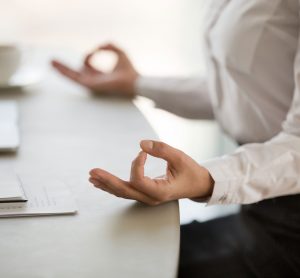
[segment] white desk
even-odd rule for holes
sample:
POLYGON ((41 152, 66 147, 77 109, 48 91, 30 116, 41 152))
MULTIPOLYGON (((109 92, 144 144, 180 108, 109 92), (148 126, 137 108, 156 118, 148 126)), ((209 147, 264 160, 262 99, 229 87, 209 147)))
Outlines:
MULTIPOLYGON (((0 277, 45 278, 131 277, 149 277, 162 278, 175 277, 179 250, 179 215, 177 201, 157 207, 149 207, 130 201, 117 198, 94 188, 87 181, 89 168, 102 167, 124 178, 128 178, 131 161, 137 153, 139 141, 144 138, 155 138, 153 131, 141 114, 131 102, 117 99, 93 98, 87 95, 86 91, 60 78, 52 71, 41 84, 23 93, 12 91, 0 94, 0 99, 15 99, 19 100, 21 119, 21 147, 17 155, 0 154, 0 170, 14 169, 20 174, 34 177, 37 172, 36 180, 42 177, 59 179, 66 183, 74 193, 78 203, 79 213, 74 216, 61 216, 8 219, 0 219, 0 277)), ((153 174, 161 174, 161 165, 152 162, 148 171, 153 174)))

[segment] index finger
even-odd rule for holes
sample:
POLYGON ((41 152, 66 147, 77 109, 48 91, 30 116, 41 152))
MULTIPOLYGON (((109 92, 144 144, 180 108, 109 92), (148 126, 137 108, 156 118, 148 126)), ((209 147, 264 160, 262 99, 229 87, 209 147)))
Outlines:
POLYGON ((152 179, 144 175, 144 168, 147 157, 147 153, 141 151, 136 158, 132 163, 130 181, 131 185, 137 190, 153 198, 157 199, 161 199, 161 198, 165 193, 168 188, 167 186, 168 184, 166 180, 164 179, 152 179))
POLYGON ((96 51, 92 52, 86 55, 84 59, 84 63, 83 61, 85 67, 94 73, 100 73, 98 74, 103 73, 99 70, 96 69, 96 67, 95 69, 91 63, 91 59, 95 53, 95 52, 96 51))
POLYGON ((150 205, 154 205, 158 204, 157 201, 143 193, 135 189, 127 182, 101 169, 94 169, 90 171, 90 175, 92 176, 91 180, 95 179, 95 182, 99 180, 99 184, 102 184, 100 185, 94 185, 97 187, 102 188, 103 184, 106 187, 107 191, 119 197, 122 197, 128 199, 133 199, 150 205))
POLYGON ((131 173, 130 180, 133 182, 137 181, 142 181, 144 178, 144 168, 147 157, 147 155, 145 152, 141 151, 136 158, 132 163, 131 168, 131 173))
POLYGON ((81 75, 80 72, 74 70, 58 61, 54 60, 52 62, 53 67, 57 69, 60 73, 76 82, 79 82, 80 84, 80 79, 81 75))
POLYGON ((115 45, 110 43, 108 43, 108 44, 100 46, 99 46, 97 50, 99 51, 104 50, 108 50, 114 52, 118 55, 121 56, 119 55, 123 55, 125 54, 123 50, 115 45))

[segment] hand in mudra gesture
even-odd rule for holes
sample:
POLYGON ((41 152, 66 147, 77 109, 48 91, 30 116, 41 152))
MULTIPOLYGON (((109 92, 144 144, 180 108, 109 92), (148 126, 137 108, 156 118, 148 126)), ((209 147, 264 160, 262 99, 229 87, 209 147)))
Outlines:
MULTIPOLYGON (((130 181, 124 181, 104 170, 100 169, 94 169, 90 171, 90 180, 96 187, 119 197, 136 200, 151 205, 156 205, 173 200, 184 198, 202 198, 208 197, 212 194, 214 182, 206 169, 198 164, 191 158, 184 153, 162 142, 150 141, 142 141, 141 146, 142 150, 132 163, 130 181), (167 161, 167 167, 165 175, 161 178, 156 178, 152 179, 144 175, 144 166, 147 158, 147 154, 163 159, 167 161)), ((62 74, 68 78, 84 86, 93 92, 99 94, 108 94, 117 93, 122 96, 134 97, 134 86, 135 82, 139 75, 123 50, 111 44, 107 44, 100 47, 85 57, 83 65, 80 70, 75 70, 57 61, 52 61, 53 66, 62 74), (102 72, 94 68, 91 63, 91 59, 95 53, 102 50, 106 50, 114 52, 117 56, 118 60, 113 70, 107 73, 102 72)))
POLYGON ((125 181, 102 169, 94 169, 90 171, 90 181, 94 186, 118 197, 129 199, 133 199, 149 205, 158 205, 162 203, 183 198, 200 198, 209 197, 212 193, 214 183, 208 171, 202 167, 186 154, 162 142, 152 141, 147 140, 140 143, 142 150, 132 163, 130 181, 125 181), (147 154, 166 160, 167 164, 166 174, 161 178, 156 178, 152 179, 144 175, 144 166, 147 158, 147 154))
POLYGON ((118 93, 119 95, 131 97, 135 96, 134 87, 135 81, 139 75, 132 64, 125 52, 113 44, 107 44, 99 47, 94 51, 88 54, 85 58, 81 69, 79 70, 72 69, 66 65, 56 60, 52 60, 53 67, 66 77, 98 94, 107 94, 118 93), (117 55, 117 63, 111 72, 103 72, 97 69, 91 64, 91 60, 94 54, 100 51, 111 51, 117 55))

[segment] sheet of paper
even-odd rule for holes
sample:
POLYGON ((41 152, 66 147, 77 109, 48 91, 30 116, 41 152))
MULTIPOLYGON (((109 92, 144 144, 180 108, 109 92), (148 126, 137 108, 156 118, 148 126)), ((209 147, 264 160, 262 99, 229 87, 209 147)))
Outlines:
POLYGON ((17 123, 18 119, 18 107, 16 102, 15 101, 11 101, 1 100, 0 103, 0 123, 17 123))
POLYGON ((18 146, 19 148, 20 142, 19 129, 16 123, 1 123, 0 121, 0 150, 3 151, 17 150, 18 146))
POLYGON ((63 182, 58 181, 54 180, 34 181, 23 181, 21 177, 22 185, 26 195, 28 201, 24 203, 0 203, 0 217, 9 217, 32 216, 46 215, 61 214, 71 214, 76 213, 77 209, 76 204, 70 192, 63 182))
POLYGON ((1 173, 0 176, 0 202, 9 201, 21 200, 25 200, 26 198, 19 180, 16 174, 12 173, 11 174, 7 173, 1 173))
POLYGON ((0 103, 0 150, 3 151, 16 151, 20 144, 20 140, 18 122, 18 110, 17 103, 14 101, 5 101, 1 100, 0 103))

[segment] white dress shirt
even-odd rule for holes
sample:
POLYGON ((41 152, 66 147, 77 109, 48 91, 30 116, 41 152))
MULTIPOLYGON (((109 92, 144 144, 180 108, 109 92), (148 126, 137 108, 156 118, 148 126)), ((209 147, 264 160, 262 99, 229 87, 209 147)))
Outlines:
POLYGON ((159 107, 182 116, 193 118, 215 118, 226 133, 243 145, 232 154, 204 162, 202 165, 208 169, 215 181, 213 194, 207 204, 247 204, 274 197, 300 193, 300 41, 299 37, 300 25, 300 0, 206 0, 211 2, 210 12, 205 25, 205 39, 207 63, 207 78, 182 79, 142 77, 137 80, 136 86, 138 93, 154 100, 159 107))

